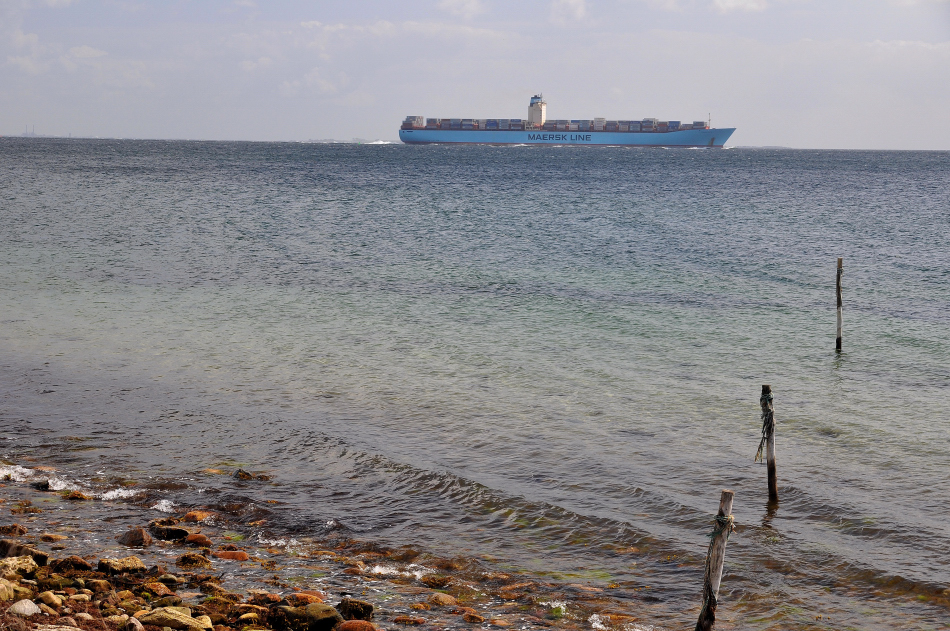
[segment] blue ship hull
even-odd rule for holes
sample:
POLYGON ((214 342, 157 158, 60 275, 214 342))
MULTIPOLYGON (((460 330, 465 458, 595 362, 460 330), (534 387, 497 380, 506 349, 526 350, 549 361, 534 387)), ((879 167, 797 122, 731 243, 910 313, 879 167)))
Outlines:
POLYGON ((722 148, 736 128, 719 128, 715 129, 696 129, 667 132, 628 132, 528 131, 418 129, 399 129, 400 140, 407 144, 423 144, 446 143, 506 145, 519 144, 565 145, 623 146, 679 147, 707 147, 722 148))

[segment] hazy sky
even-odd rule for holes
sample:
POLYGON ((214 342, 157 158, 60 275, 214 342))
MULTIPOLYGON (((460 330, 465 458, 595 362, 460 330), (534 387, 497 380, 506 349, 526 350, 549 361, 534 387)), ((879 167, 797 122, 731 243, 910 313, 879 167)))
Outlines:
POLYGON ((484 0, 340 1, 170 0, 162 3, 132 0, 0 0, 0 135, 20 134, 28 124, 39 134, 127 137, 275 140, 338 138, 396 139, 399 122, 408 114, 445 117, 526 117, 529 96, 543 91, 551 118, 657 118, 690 121, 712 115, 713 125, 738 127, 729 144, 829 148, 950 149, 950 0, 484 0))

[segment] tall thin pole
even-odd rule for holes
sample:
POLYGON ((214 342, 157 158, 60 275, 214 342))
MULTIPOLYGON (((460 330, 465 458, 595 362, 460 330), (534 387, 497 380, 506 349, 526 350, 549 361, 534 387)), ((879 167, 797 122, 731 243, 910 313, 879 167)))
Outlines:
POLYGON ((760 400, 762 424, 762 436, 755 460, 756 461, 761 459, 764 446, 768 475, 768 487, 769 503, 774 504, 778 503, 778 499, 776 464, 774 431, 775 427, 773 401, 773 397, 770 385, 762 385, 760 400))
POLYGON ((695 631, 711 631, 715 621, 715 616, 718 604, 718 596, 723 571, 726 543, 733 528, 733 519, 731 515, 734 493, 730 490, 722 490, 719 508, 716 518, 716 527, 712 534, 706 561, 703 592, 703 603, 695 631))
POLYGON ((842 352, 842 287, 841 287, 843 268, 843 258, 838 257, 837 262, 836 287, 837 305, 837 325, 836 348, 836 352, 842 352))

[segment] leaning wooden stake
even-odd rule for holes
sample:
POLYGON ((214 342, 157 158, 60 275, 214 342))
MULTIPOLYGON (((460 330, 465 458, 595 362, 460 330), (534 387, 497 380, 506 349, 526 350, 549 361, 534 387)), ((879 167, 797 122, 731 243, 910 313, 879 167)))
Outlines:
POLYGON ((762 424, 762 436, 754 462, 762 460, 764 447, 768 474, 768 490, 770 503, 778 503, 778 498, 774 432, 775 428, 773 402, 773 397, 770 385, 763 385, 760 400, 762 424))
POLYGON ((721 496, 715 529, 710 535, 711 539, 706 560, 703 591, 703 602, 696 628, 696 631, 709 631, 713 628, 724 562, 726 543, 733 528, 732 508, 734 493, 729 490, 723 490, 721 496))
POLYGON ((836 347, 836 352, 841 352, 842 348, 842 290, 841 285, 843 269, 843 258, 838 257, 837 262, 836 287, 837 305, 837 324, 836 347))

